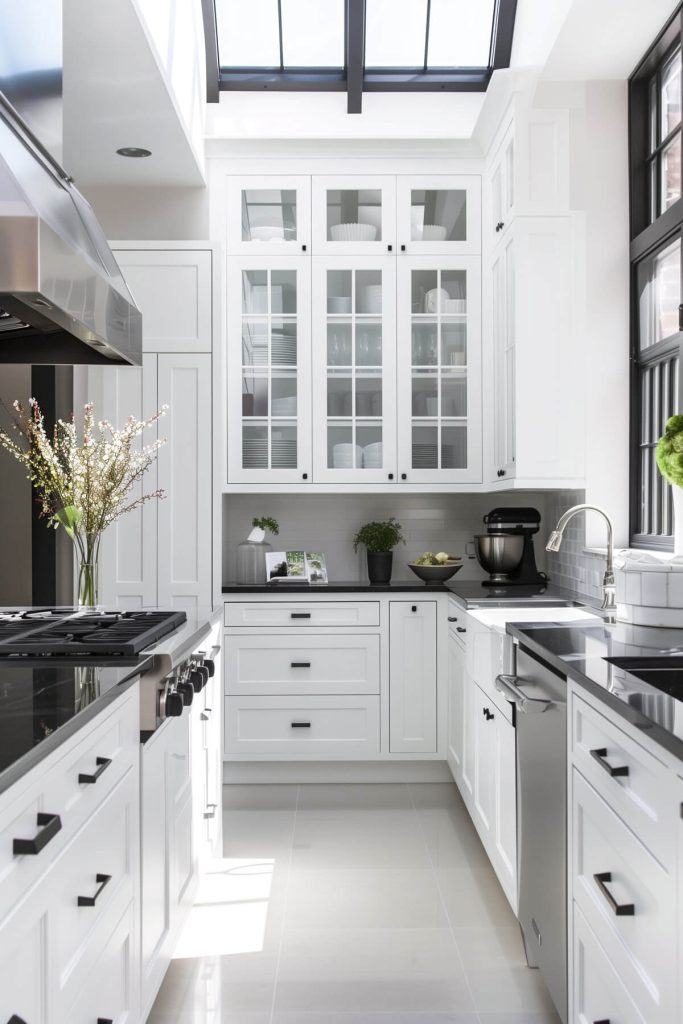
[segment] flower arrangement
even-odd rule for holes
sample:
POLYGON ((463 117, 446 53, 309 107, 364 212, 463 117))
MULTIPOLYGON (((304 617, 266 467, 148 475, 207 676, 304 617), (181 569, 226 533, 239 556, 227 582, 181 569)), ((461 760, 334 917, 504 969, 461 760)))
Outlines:
POLYGON ((683 414, 670 417, 666 424, 665 432, 658 442, 656 448, 656 462, 662 476, 670 483, 678 487, 683 487, 683 414))
POLYGON ((79 605, 90 607, 97 605, 97 565, 102 532, 117 519, 151 499, 166 497, 162 489, 147 493, 132 492, 154 460, 165 439, 159 439, 146 446, 135 445, 136 439, 164 415, 168 407, 164 406, 146 421, 130 416, 121 430, 116 430, 106 419, 95 424, 92 402, 84 406, 82 437, 80 442, 74 415, 69 422, 57 420, 51 440, 46 430, 42 413, 36 399, 30 398, 28 411, 18 401, 14 401, 16 439, 0 430, 0 445, 24 465, 38 496, 42 513, 52 528, 62 526, 75 545, 79 560, 79 605))

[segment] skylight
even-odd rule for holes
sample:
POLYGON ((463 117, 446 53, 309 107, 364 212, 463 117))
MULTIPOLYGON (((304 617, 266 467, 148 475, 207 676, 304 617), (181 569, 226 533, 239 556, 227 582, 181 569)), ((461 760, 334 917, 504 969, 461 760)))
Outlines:
MULTIPOLYGON (((440 90, 485 90, 493 70, 509 65, 517 0, 204 0, 208 66, 215 71, 220 89, 240 90, 267 89, 347 90, 350 113, 359 111, 363 91, 440 90)), ((210 92, 216 98, 215 86, 210 92)))

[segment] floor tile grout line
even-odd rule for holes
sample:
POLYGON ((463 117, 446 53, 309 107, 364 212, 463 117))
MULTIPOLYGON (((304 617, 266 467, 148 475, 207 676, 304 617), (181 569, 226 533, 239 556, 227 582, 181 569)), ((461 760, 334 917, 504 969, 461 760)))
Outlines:
POLYGON ((269 1024, 273 1024, 281 959, 284 945, 284 936, 285 932, 290 889, 294 842, 301 786, 297 784, 293 820, 292 824, 290 842, 289 859, 283 906, 283 914, 276 962, 269 1024))
POLYGON ((421 818, 413 797, 411 783, 407 785, 410 802, 417 819, 419 829, 426 847, 431 869, 437 889, 439 897, 448 925, 465 981, 466 986, 472 1002, 476 1019, 481 1024, 481 1019, 470 983, 468 975, 454 932, 453 924, 445 900, 434 861, 426 837, 421 818))

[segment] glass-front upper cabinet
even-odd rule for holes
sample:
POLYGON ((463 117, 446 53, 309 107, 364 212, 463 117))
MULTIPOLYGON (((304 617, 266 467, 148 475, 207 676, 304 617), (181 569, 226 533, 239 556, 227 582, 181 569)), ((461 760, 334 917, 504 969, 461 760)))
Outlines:
POLYGON ((481 252, 481 179, 474 175, 456 175, 416 176, 400 175, 397 179, 397 239, 399 253, 472 254, 481 252))
POLYGON ((380 257, 329 257, 314 261, 313 295, 313 443, 315 480, 329 482, 383 483, 396 481, 395 261, 392 256, 380 257))
POLYGON ((423 256, 399 260, 397 291, 398 328, 397 387, 398 419, 398 481, 407 483, 478 482, 482 480, 481 447, 481 302, 478 257, 435 258, 423 256))
POLYGON ((227 176, 225 209, 227 248, 229 253, 309 253, 311 249, 310 196, 310 176, 255 176, 227 176))
POLYGON ((269 257, 228 260, 227 321, 228 422, 228 482, 306 483, 311 481, 310 406, 310 261, 306 256, 276 259, 269 257))
POLYGON ((395 251, 395 190, 396 176, 353 175, 333 176, 313 176, 312 188, 313 245, 315 253, 342 254, 377 254, 395 251))

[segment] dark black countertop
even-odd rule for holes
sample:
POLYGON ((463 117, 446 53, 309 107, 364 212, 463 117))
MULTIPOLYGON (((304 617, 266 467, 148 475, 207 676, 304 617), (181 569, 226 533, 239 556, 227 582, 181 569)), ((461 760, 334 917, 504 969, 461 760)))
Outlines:
POLYGON ((518 626, 510 622, 506 630, 525 647, 542 658, 564 675, 578 682, 615 712, 678 758, 683 759, 683 702, 650 686, 626 671, 606 661, 605 657, 645 657, 678 653, 683 653, 683 630, 635 626, 626 623, 590 625, 567 625, 548 623, 525 623, 518 626))
POLYGON ((411 592, 450 593, 449 583, 426 584, 416 578, 402 581, 393 580, 388 584, 371 584, 366 581, 337 581, 322 585, 299 584, 295 583, 244 585, 229 582, 223 585, 222 594, 247 594, 251 593, 262 594, 291 593, 315 594, 322 597, 330 593, 390 593, 411 592))

